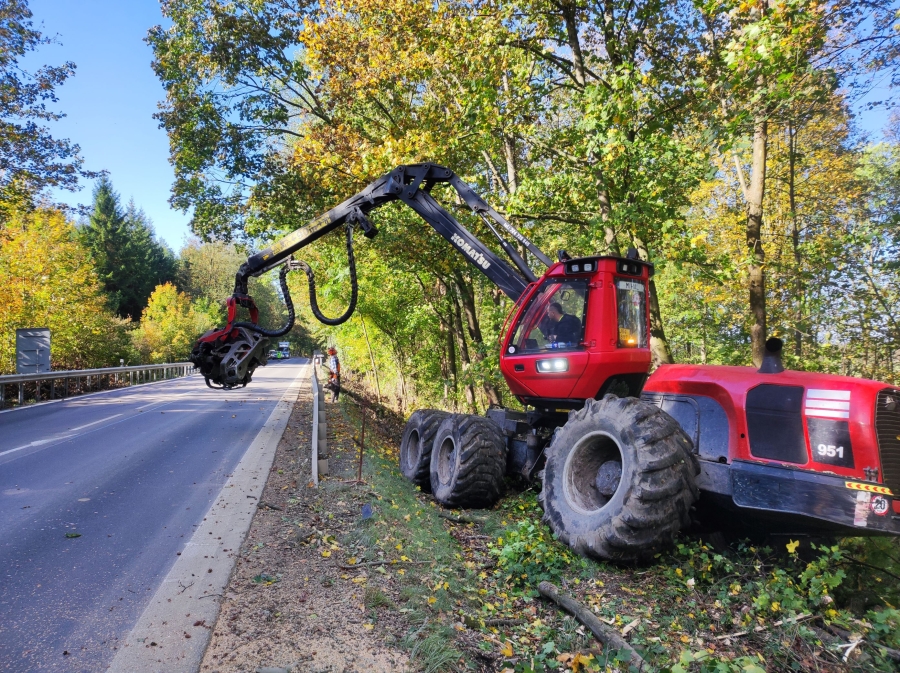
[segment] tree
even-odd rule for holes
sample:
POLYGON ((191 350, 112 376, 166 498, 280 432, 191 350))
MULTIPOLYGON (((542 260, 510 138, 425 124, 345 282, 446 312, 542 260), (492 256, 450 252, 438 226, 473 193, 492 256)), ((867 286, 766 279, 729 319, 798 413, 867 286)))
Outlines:
MULTIPOLYGON (((179 254, 178 285, 196 302, 201 302, 207 313, 216 317, 218 323, 224 323, 226 316, 225 300, 233 294, 235 275, 240 266, 247 260, 248 254, 233 244, 220 241, 203 242, 195 238, 186 243, 179 254)), ((283 299, 276 289, 274 272, 261 277, 250 279, 248 288, 259 310, 259 323, 270 329, 280 327, 286 320, 283 299)))
POLYGON ((56 88, 75 72, 75 63, 67 62, 60 66, 43 66, 31 73, 22 68, 20 61, 41 46, 53 42, 32 27, 32 15, 26 0, 0 0, 0 225, 11 217, 13 209, 31 205, 34 195, 48 186, 76 190, 79 177, 96 177, 95 173, 82 170, 82 160, 78 155, 79 147, 66 140, 55 139, 42 123, 59 119, 65 115, 50 110, 47 106, 57 102, 56 88))
POLYGON ((175 271, 175 260, 170 250, 155 239, 151 223, 144 213, 136 207, 132 201, 123 213, 119 196, 114 190, 110 179, 104 175, 94 188, 94 209, 90 219, 80 230, 81 238, 91 252, 108 295, 111 307, 121 316, 137 318, 147 303, 148 297, 155 287, 172 279, 175 271))
POLYGON ((142 315, 140 326, 134 332, 134 343, 144 362, 162 363, 167 362, 178 362, 186 360, 197 338, 214 325, 216 319, 193 305, 189 297, 169 282, 155 288, 142 315))
MULTIPOLYGON (((174 0, 165 6, 173 25, 151 32, 157 71, 168 92, 160 118, 170 135, 177 176, 172 203, 194 208, 193 228, 203 236, 273 238, 302 225, 397 165, 425 161, 448 165, 546 251, 622 253, 631 246, 656 266, 663 300, 651 286, 652 348, 656 362, 671 360, 661 306, 669 307, 676 350, 681 358, 744 363, 752 325, 737 282, 769 273, 775 284, 756 283, 752 306, 781 333, 790 326, 812 335, 817 328, 816 306, 838 311, 824 289, 846 276, 818 273, 815 266, 836 263, 835 245, 860 228, 858 197, 855 179, 842 180, 839 198, 822 200, 816 169, 853 168, 856 157, 830 93, 843 70, 827 62, 839 45, 823 27, 837 16, 856 38, 863 23, 845 4, 814 5, 793 0, 744 3, 637 0, 492 2, 380 3, 367 0, 316 3, 174 0), (767 154, 750 175, 747 198, 739 186, 752 162, 752 137, 767 154), (817 132, 832 139, 841 151, 829 154, 815 142, 817 132), (691 332, 704 334, 702 349, 692 350, 691 332)), ((345 365, 370 371, 388 397, 392 387, 402 399, 441 400, 445 406, 472 409, 500 400, 495 343, 509 304, 410 212, 392 206, 372 215, 380 234, 372 244, 357 237, 361 293, 357 317, 336 329, 310 328, 317 338, 345 347, 345 365)), ((315 268, 321 307, 334 316, 346 307, 349 285, 342 236, 330 236, 298 253, 315 268)), ((433 192, 469 230, 490 243, 491 233, 440 185, 433 192)), ((814 366, 834 366, 828 348, 804 335, 814 366)), ((304 279, 291 276, 292 286, 305 295, 304 279)), ((755 346, 764 339, 766 325, 752 334, 755 346)))
POLYGON ((106 298, 92 266, 89 252, 79 242, 75 227, 58 211, 40 209, 29 214, 17 214, 0 233, 0 283, 5 289, 4 299, 0 304, 0 373, 15 373, 15 332, 16 328, 49 327, 51 331, 51 364, 54 369, 77 369, 118 365, 120 358, 131 360, 131 351, 128 321, 120 319, 107 309, 106 298))

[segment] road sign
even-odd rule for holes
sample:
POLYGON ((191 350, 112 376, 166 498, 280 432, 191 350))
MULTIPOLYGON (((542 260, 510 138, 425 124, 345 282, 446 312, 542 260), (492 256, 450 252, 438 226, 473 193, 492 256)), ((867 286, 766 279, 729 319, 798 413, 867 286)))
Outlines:
POLYGON ((51 371, 50 351, 50 332, 49 328, 16 329, 16 374, 24 374, 43 373, 51 371))

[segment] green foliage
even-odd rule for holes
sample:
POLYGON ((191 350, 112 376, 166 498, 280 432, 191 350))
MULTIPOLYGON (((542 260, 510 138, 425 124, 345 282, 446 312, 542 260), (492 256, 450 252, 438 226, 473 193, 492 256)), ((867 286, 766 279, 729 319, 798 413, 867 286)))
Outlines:
POLYGON ((178 291, 170 282, 157 287, 149 298, 148 305, 143 313, 140 326, 133 333, 135 346, 141 355, 143 362, 161 363, 186 361, 196 339, 215 324, 215 317, 202 311, 202 305, 194 305, 186 294, 178 291))
MULTIPOLYGON (((744 177, 753 129, 768 124, 768 186, 762 232, 769 334, 788 340, 787 363, 792 367, 896 380, 896 354, 900 349, 896 212, 896 141, 866 150, 848 125, 847 102, 833 93, 862 69, 890 67, 890 59, 850 57, 853 42, 896 46, 890 10, 851 3, 772 2, 761 6, 730 0, 678 3, 617 0, 601 5, 463 2, 401 3, 401 9, 366 0, 313 4, 179 0, 164 5, 170 26, 154 28, 148 38, 167 97, 160 119, 169 134, 176 177, 172 203, 192 211, 197 234, 228 239, 276 238, 320 214, 397 165, 426 160, 449 165, 546 251, 620 253, 632 245, 657 266, 659 309, 651 302, 655 359, 726 364, 747 364, 752 323, 747 308, 748 258, 744 177)), ((345 367, 366 373, 369 386, 402 410, 425 405, 468 411, 511 400, 498 373, 496 343, 509 304, 406 210, 384 207, 373 216, 380 236, 357 245, 361 289, 358 316, 334 330, 313 324, 302 299, 297 310, 313 344, 339 345, 345 367)), ((301 252, 316 270, 321 304, 330 316, 344 310, 349 299, 346 260, 341 236, 328 236, 301 252)), ((449 198, 448 207, 473 233, 490 242, 490 232, 449 198)), ((291 279, 298 296, 305 295, 303 278, 291 279)))
POLYGON ((727 611, 734 606, 741 606, 741 625, 746 626, 758 619, 773 619, 777 615, 791 616, 823 610, 834 612, 834 608, 827 608, 834 602, 833 595, 847 575, 842 566, 847 562, 845 552, 838 546, 813 547, 816 558, 808 562, 800 559, 796 552, 797 544, 788 542, 786 550, 775 550, 780 556, 773 557, 773 550, 741 543, 735 555, 714 552, 704 543, 678 543, 673 553, 676 564, 668 570, 670 580, 691 590, 707 587, 715 591, 717 608, 727 611))
POLYGON ((660 669, 662 673, 687 673, 692 670, 701 673, 766 673, 766 661, 761 657, 742 656, 731 659, 712 656, 708 651, 702 650, 697 652, 683 651, 679 657, 678 663, 670 667, 660 669))
POLYGON ((570 572, 574 569, 585 566, 585 561, 565 546, 559 544, 549 528, 540 521, 525 519, 506 530, 496 543, 489 545, 490 552, 497 560, 497 572, 508 582, 514 585, 534 587, 542 581, 558 582, 561 575, 570 572))
POLYGON ((31 54, 41 46, 55 42, 33 27, 32 16, 27 0, 2 0, 0 6, 0 132, 0 227, 10 219, 16 210, 32 206, 37 194, 47 187, 58 187, 71 190, 77 189, 78 177, 93 177, 97 174, 81 170, 82 160, 78 155, 79 147, 66 140, 55 139, 43 123, 56 121, 65 115, 50 110, 48 106, 57 102, 56 91, 75 70, 75 64, 69 61, 59 66, 42 66, 31 72, 25 69, 25 63, 32 64, 31 54))
POLYGON ((128 321, 120 319, 107 309, 105 296, 95 274, 88 252, 79 242, 75 227, 59 212, 51 210, 37 210, 30 214, 17 214, 0 232, 0 283, 5 289, 4 299, 0 304, 0 373, 15 373, 15 329, 20 328, 47 327, 51 329, 51 367, 57 370, 101 367, 118 365, 120 358, 130 361, 132 357, 128 321))
POLYGON ((84 244, 91 252, 100 277, 108 294, 110 305, 120 316, 137 319, 147 304, 147 300, 155 286, 171 281, 174 277, 175 261, 172 252, 163 244, 156 241, 150 221, 131 201, 124 212, 121 207, 118 194, 114 191, 110 180, 104 176, 98 182, 94 190, 94 209, 89 221, 80 228, 80 235, 84 244))

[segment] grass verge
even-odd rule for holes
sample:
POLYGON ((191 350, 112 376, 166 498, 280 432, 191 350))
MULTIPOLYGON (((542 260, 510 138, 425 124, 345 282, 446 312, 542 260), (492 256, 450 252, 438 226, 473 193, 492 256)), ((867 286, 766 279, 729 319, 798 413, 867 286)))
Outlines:
MULTIPOLYGON (((365 600, 372 622, 384 625, 385 637, 403 645, 418 671, 472 670, 535 673, 542 671, 627 671, 626 657, 617 652, 604 652, 583 626, 539 597, 536 585, 546 579, 590 608, 601 620, 624 635, 655 671, 695 671, 714 672, 898 670, 900 614, 888 600, 897 594, 897 580, 870 572, 867 590, 880 598, 872 608, 848 609, 863 577, 856 557, 865 543, 851 540, 801 553, 791 539, 778 549, 742 543, 718 551, 699 540, 685 537, 647 566, 618 567, 581 558, 559 543, 543 523, 535 489, 512 491, 492 510, 462 513, 477 522, 458 524, 445 519, 435 501, 403 478, 396 464, 403 420, 368 401, 368 418, 364 475, 373 498, 373 517, 358 520, 343 541, 350 565, 384 561, 370 577, 365 600)), ((355 399, 345 397, 341 407, 346 420, 359 431, 362 412, 355 399)))

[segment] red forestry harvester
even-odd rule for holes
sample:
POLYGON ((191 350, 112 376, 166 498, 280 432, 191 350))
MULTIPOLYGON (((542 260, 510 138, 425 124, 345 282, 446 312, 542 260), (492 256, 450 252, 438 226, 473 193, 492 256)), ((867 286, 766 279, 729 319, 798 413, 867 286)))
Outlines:
POLYGON ((267 338, 286 333, 294 319, 285 279, 288 269, 303 268, 309 279, 312 311, 325 324, 339 324, 351 316, 358 295, 351 232, 358 225, 369 239, 377 233, 366 214, 393 200, 407 204, 514 302, 501 341, 500 367, 508 385, 526 411, 491 408, 485 417, 424 409, 413 413, 402 436, 400 466, 406 476, 447 507, 490 507, 500 498, 506 474, 540 478, 544 518, 559 537, 578 552, 616 561, 645 558, 672 541, 678 531, 696 522, 792 535, 900 535, 900 462, 900 390, 872 380, 783 370, 778 339, 768 340, 766 358, 759 370, 747 367, 663 365, 650 376, 648 284, 654 268, 634 255, 571 258, 561 251, 555 264, 447 168, 429 164, 399 167, 321 217, 248 259, 238 273, 227 327, 202 336, 191 358, 211 384, 228 388, 248 383, 255 367, 266 362, 267 338), (312 270, 291 254, 342 225, 346 230, 352 289, 350 306, 340 318, 327 319, 317 307, 312 270), (285 329, 270 331, 257 326, 246 280, 278 266, 291 317, 285 329), (472 234, 431 196, 433 186, 446 182, 485 223, 513 264, 504 261, 472 234), (538 278, 515 247, 548 267, 538 278), (233 322, 237 305, 250 306, 252 322, 233 322))

